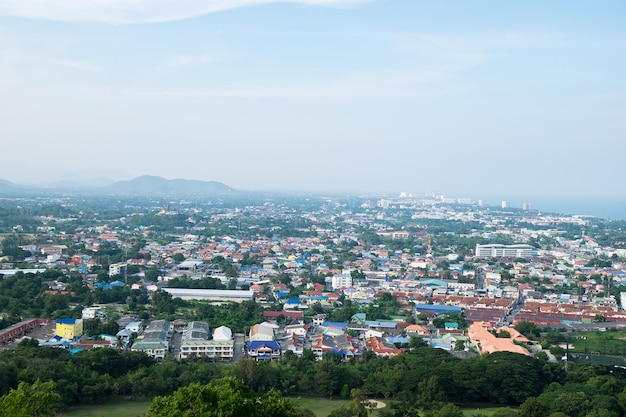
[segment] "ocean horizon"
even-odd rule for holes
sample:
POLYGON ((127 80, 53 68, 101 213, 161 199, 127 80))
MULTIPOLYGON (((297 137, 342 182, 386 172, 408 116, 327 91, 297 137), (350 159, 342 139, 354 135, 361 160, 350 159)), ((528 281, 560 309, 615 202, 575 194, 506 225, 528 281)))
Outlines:
POLYGON ((543 196, 539 197, 529 197, 523 200, 518 197, 508 199, 504 198, 499 201, 495 201, 491 198, 484 201, 489 205, 500 206, 502 200, 506 200, 510 208, 522 208, 523 203, 529 203, 531 206, 531 210, 543 213, 553 213, 571 215, 577 215, 592 216, 609 220, 626 220, 626 198, 588 197, 550 197, 543 196))

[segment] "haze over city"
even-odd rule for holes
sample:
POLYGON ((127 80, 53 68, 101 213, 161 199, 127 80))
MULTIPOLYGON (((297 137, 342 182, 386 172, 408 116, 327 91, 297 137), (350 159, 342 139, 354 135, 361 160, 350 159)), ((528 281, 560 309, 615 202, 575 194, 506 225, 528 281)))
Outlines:
POLYGON ((59 1, 0 0, 0 135, 3 140, 0 178, 19 183, 43 183, 67 179, 106 177, 117 181, 143 175, 220 181, 238 189, 322 191, 427 191, 464 195, 492 194, 626 198, 625 190, 617 188, 626 142, 626 88, 623 74, 626 66, 626 3, 619 1, 434 2, 389 0, 197 1, 59 1))

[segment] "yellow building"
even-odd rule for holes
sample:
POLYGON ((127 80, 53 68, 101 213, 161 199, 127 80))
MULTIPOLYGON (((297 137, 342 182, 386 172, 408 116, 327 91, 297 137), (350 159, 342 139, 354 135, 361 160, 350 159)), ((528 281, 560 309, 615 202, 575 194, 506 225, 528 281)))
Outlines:
POLYGON ((83 323, 82 319, 65 318, 63 319, 57 319, 56 322, 55 334, 60 337, 65 339, 72 340, 83 335, 83 323))

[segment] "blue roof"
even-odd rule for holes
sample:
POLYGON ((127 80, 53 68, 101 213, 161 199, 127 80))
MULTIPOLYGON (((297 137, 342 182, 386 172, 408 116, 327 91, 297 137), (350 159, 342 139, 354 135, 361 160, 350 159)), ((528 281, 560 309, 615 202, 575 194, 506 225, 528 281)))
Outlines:
POLYGON ((73 325, 76 323, 77 319, 73 318, 60 318, 62 319, 57 319, 56 322, 58 324, 69 324, 73 325))
POLYGON ((436 313, 455 312, 460 312, 462 311, 461 307, 455 306, 446 305, 428 304, 416 304, 415 307, 417 311, 432 311, 436 313))
POLYGON ((300 304, 301 302, 299 298, 289 298, 286 300, 286 304, 300 304))
POLYGON ((439 348, 447 350, 451 350, 452 346, 450 345, 452 344, 446 343, 435 341, 434 340, 431 344, 431 347, 434 348, 439 348))
POLYGON ((396 328, 397 324, 396 322, 392 322, 374 321, 365 321, 365 324, 371 327, 375 327, 388 328, 392 329, 396 328))
POLYGON ((342 328, 346 328, 347 327, 347 323, 345 322, 336 322, 324 321, 322 325, 326 327, 342 328))
POLYGON ((409 338, 403 337, 387 337, 386 340, 391 343, 397 343, 404 344, 409 342, 409 338))
POLYGON ((281 350, 281 347, 279 343, 275 341, 251 341, 247 343, 247 346, 248 350, 257 350, 264 347, 269 348, 273 350, 281 350))
POLYGON ((427 280, 422 280, 421 279, 420 284, 427 286, 435 286, 446 287, 449 285, 444 281, 436 279, 425 279, 427 280))
POLYGON ((444 324, 445 328, 451 328, 458 329, 459 325, 458 323, 454 322, 445 322, 444 324))

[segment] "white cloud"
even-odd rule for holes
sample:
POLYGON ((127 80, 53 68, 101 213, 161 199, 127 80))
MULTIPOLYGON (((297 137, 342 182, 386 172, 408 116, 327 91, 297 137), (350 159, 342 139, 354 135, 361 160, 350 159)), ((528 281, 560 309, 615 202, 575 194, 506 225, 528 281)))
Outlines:
POLYGON ((0 0, 0 16, 11 16, 35 19, 63 21, 86 21, 117 24, 146 23, 151 23, 181 20, 216 12, 243 7, 275 3, 290 3, 317 6, 340 7, 363 3, 371 0, 0 0))

